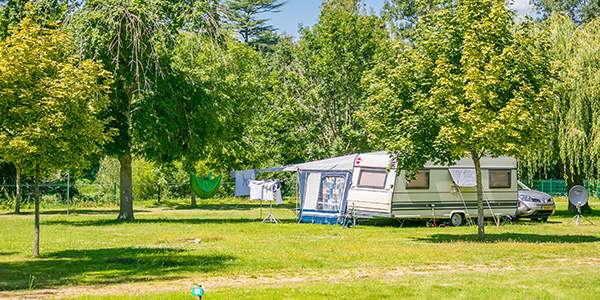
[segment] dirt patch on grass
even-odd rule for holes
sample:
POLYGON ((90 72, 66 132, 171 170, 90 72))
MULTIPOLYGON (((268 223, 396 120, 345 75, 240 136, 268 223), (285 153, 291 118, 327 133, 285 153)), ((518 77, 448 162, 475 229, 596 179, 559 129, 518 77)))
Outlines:
MULTIPOLYGON (((181 279, 163 281, 159 278, 151 278, 130 283, 109 285, 71 286, 59 287, 52 289, 41 289, 29 291, 6 291, 0 292, 0 299, 55 299, 82 296, 134 295, 141 290, 150 293, 190 291, 192 287, 200 284, 204 286, 207 292, 221 288, 230 288, 259 285, 264 286, 290 284, 301 282, 327 282, 336 283, 352 279, 384 278, 389 279, 430 274, 465 273, 471 274, 479 272, 508 272, 518 269, 514 266, 503 266, 492 264, 487 265, 433 265, 424 267, 408 268, 388 268, 366 269, 362 268, 338 270, 322 269, 284 270, 277 273, 254 275, 217 276, 191 276, 181 279)), ((565 261, 557 260, 565 264, 559 268, 570 268, 577 265, 600 265, 600 258, 585 258, 587 259, 565 261)), ((545 271, 555 270, 557 267, 543 267, 527 268, 528 271, 545 271)))

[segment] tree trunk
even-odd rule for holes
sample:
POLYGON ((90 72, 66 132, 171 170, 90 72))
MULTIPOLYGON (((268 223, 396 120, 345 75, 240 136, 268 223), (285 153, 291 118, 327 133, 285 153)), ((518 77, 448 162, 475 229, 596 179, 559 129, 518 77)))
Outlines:
POLYGON ((485 241, 484 222, 483 196, 482 178, 481 171, 480 158, 480 154, 476 151, 471 151, 472 159, 474 163, 476 173, 477 193, 477 201, 478 223, 478 238, 481 242, 485 241))
POLYGON ((16 190, 15 209, 15 214, 19 214, 20 212, 20 207, 21 191, 20 186, 21 174, 22 168, 20 163, 14 163, 16 168, 16 190))
MULTIPOLYGON (((564 169, 565 177, 567 188, 567 194, 573 186, 578 185, 584 186, 582 174, 576 170, 572 170, 571 167, 566 164, 564 169)), ((576 205, 573 205, 569 200, 568 205, 568 212, 573 214, 577 213, 577 209, 576 205)), ((587 213, 591 212, 591 208, 588 203, 581 207, 581 211, 587 213)))
POLYGON ((127 131, 120 133, 122 134, 126 134, 126 145, 124 145, 124 153, 119 157, 120 165, 120 211, 117 219, 120 220, 134 221, 133 203, 132 180, 132 168, 131 145, 131 134, 130 130, 131 126, 131 104, 133 100, 134 91, 137 89, 134 83, 126 89, 127 101, 126 111, 124 112, 127 131))
POLYGON ((126 153, 119 158, 120 164, 120 211, 118 217, 119 220, 124 220, 133 221, 134 219, 133 207, 132 184, 132 161, 131 154, 128 150, 126 153))
POLYGON ((39 188, 40 184, 39 173, 39 165, 36 164, 35 169, 35 185, 34 189, 35 205, 35 230, 34 241, 33 256, 35 257, 39 255, 39 236, 40 232, 39 223, 39 211, 40 197, 39 188))
MULTIPOLYGON (((188 158, 185 158, 183 164, 184 170, 189 173, 196 173, 195 162, 192 160, 188 158)), ((192 189, 191 194, 191 205, 192 207, 196 207, 197 206, 196 199, 196 194, 195 194, 192 189)), ((191 186, 191 181, 190 184, 191 186)))

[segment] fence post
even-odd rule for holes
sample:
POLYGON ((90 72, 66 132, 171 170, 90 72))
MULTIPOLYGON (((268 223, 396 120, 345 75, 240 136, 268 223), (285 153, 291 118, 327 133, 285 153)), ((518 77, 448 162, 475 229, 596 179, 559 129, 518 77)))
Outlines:
POLYGON ((554 180, 550 179, 550 193, 548 194, 553 195, 553 181, 554 180))
POLYGON ((113 182, 113 199, 116 204, 116 182, 113 182))
POLYGON ((544 187, 544 180, 542 179, 540 180, 541 184, 541 191, 544 192, 545 192, 544 187))
POLYGON ((66 214, 69 215, 69 205, 70 200, 69 195, 70 179, 70 170, 67 170, 67 209, 66 214))

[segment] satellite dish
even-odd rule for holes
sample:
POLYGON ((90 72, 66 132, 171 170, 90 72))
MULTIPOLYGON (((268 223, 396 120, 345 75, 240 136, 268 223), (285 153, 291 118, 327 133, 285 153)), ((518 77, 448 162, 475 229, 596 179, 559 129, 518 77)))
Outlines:
POLYGON ((583 206, 587 203, 588 199, 588 193, 584 186, 578 185, 574 185, 570 190, 568 194, 569 201, 575 206, 579 207, 583 206))

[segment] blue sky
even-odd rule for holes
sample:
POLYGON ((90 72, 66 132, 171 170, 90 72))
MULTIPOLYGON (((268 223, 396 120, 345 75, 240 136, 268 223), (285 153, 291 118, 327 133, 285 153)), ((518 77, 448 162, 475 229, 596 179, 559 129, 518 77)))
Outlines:
MULTIPOLYGON (((269 23, 278 29, 279 33, 285 32, 296 37, 298 36, 298 24, 301 23, 305 26, 311 26, 315 24, 318 18, 322 0, 287 0, 286 4, 280 8, 281 12, 274 14, 270 13, 263 16, 262 17, 270 19, 269 23)), ((384 2, 384 0, 363 0, 367 7, 368 8, 372 8, 377 13, 379 13, 384 2)), ((524 13, 527 11, 529 4, 528 5, 529 0, 514 0, 513 8, 517 9, 518 13, 524 13)))

